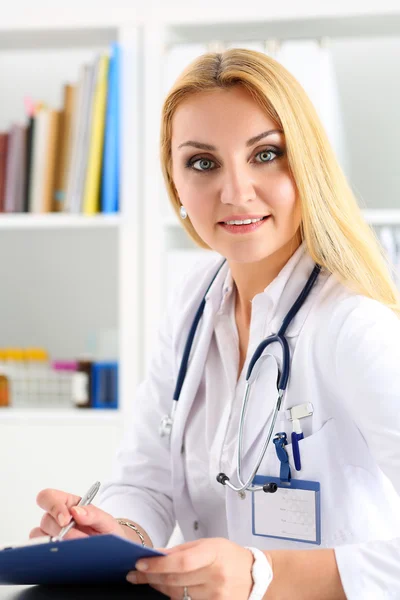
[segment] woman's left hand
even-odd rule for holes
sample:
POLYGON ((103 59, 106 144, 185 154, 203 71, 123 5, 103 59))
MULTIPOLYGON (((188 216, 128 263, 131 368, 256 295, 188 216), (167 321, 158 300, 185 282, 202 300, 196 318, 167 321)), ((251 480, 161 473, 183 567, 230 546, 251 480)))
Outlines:
POLYGON ((253 556, 250 551, 224 538, 208 538, 187 543, 168 549, 162 549, 168 556, 142 559, 136 565, 137 571, 131 571, 126 578, 132 583, 147 584, 174 600, 183 600, 185 585, 192 600, 228 600, 247 600, 249 596, 253 585, 251 571, 253 563, 253 556))

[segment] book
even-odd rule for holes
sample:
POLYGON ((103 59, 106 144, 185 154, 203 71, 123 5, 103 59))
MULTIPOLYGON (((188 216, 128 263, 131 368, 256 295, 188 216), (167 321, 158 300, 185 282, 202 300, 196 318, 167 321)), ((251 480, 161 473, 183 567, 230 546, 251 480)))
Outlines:
POLYGON ((113 43, 111 49, 111 53, 108 77, 108 89, 105 122, 103 162, 103 166, 101 180, 101 212, 106 213, 114 213, 119 211, 119 166, 120 152, 119 148, 120 142, 120 47, 118 43, 113 43))
POLYGON ((50 120, 50 110, 43 105, 37 112, 35 116, 35 131, 33 139, 32 150, 31 183, 29 193, 29 212, 34 213, 41 213, 43 209, 44 178, 46 166, 47 152, 46 153, 48 139, 50 120))
POLYGON ((63 107, 60 115, 59 124, 59 137, 58 148, 55 167, 55 185, 53 201, 53 208, 55 212, 63 212, 65 207, 67 183, 69 166, 71 159, 71 151, 73 132, 73 119, 76 106, 77 86, 70 84, 64 84, 63 107))
POLYGON ((99 59, 96 82, 93 99, 89 141, 88 158, 83 199, 83 213, 87 215, 92 215, 99 212, 100 205, 99 198, 101 169, 104 139, 104 129, 108 80, 109 56, 103 55, 99 59))
POLYGON ((75 190, 74 203, 72 207, 72 212, 77 213, 81 213, 83 209, 83 199, 88 160, 88 156, 90 143, 90 133, 91 117, 93 109, 96 81, 100 58, 98 55, 93 63, 89 65, 89 70, 88 83, 83 103, 83 112, 82 129, 80 141, 80 147, 78 147, 78 151, 80 158, 78 161, 76 179, 76 186, 75 190))
POLYGON ((10 131, 6 168, 6 182, 4 204, 4 212, 11 213, 18 212, 22 212, 23 208, 23 193, 24 189, 25 161, 24 157, 25 153, 25 126, 18 124, 13 124, 10 131))
POLYGON ((4 210, 5 191, 6 175, 7 153, 9 133, 7 132, 1 132, 0 135, 0 213, 5 211, 4 210))
POLYGON ((28 122, 26 136, 25 163, 24 197, 23 208, 23 212, 29 212, 29 196, 31 183, 32 165, 32 156, 33 142, 35 126, 35 118, 34 114, 30 114, 28 122))
POLYGON ((26 158, 27 125, 20 125, 19 123, 16 127, 16 138, 15 142, 16 146, 15 153, 16 153, 15 160, 15 187, 14 208, 14 212, 20 213, 24 212, 24 198, 25 188, 26 170, 25 171, 26 158))
POLYGON ((77 86, 75 103, 71 121, 71 139, 70 158, 68 166, 66 194, 64 208, 64 212, 77 212, 78 196, 78 173, 80 162, 84 158, 82 157, 84 124, 85 118, 85 108, 89 92, 91 73, 92 75, 91 65, 85 63, 81 68, 77 86))
POLYGON ((54 206, 55 174, 55 167, 57 159, 58 146, 59 128, 61 111, 53 109, 49 109, 49 120, 46 144, 46 151, 45 163, 43 173, 43 195, 41 205, 41 212, 53 212, 54 206))

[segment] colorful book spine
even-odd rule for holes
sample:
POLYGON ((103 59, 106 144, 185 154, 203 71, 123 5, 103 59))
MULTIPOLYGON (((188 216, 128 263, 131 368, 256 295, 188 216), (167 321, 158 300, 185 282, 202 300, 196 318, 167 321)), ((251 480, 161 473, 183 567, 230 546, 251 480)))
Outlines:
POLYGON ((91 406, 95 409, 118 409, 118 362, 97 361, 92 364, 91 395, 92 401, 91 406))
POLYGON ((41 210, 46 213, 54 211, 54 197, 56 169, 56 160, 58 155, 59 143, 59 131, 61 111, 50 109, 49 112, 49 122, 46 147, 46 157, 45 166, 43 174, 43 196, 41 202, 41 210))
POLYGON ((35 117, 33 113, 28 115, 29 121, 28 120, 26 139, 25 167, 25 177, 23 209, 23 212, 29 212, 29 198, 30 190, 32 179, 32 167, 33 145, 34 136, 35 128, 35 117))
POLYGON ((87 215, 92 215, 99 212, 99 198, 100 186, 101 164, 103 151, 104 133, 104 128, 108 81, 109 56, 103 54, 100 58, 98 67, 97 78, 93 101, 92 109, 90 133, 90 138, 88 150, 88 159, 83 199, 83 213, 87 215))
POLYGON ((0 135, 0 213, 4 211, 6 184, 7 158, 8 152, 9 132, 2 132, 0 135))
POLYGON ((121 50, 118 43, 112 44, 109 72, 108 92, 105 125, 102 179, 101 200, 101 211, 104 213, 114 213, 119 211, 119 174, 120 154, 119 150, 120 142, 120 78, 121 50))
POLYGON ((45 176, 47 153, 47 145, 49 132, 50 118, 50 111, 45 107, 41 107, 35 115, 35 133, 33 142, 32 155, 31 185, 29 192, 29 212, 34 213, 39 213, 43 212, 44 176, 45 176))
POLYGON ((53 203, 54 210, 57 212, 64 212, 66 203, 66 193, 69 168, 71 161, 72 149, 72 138, 74 117, 76 108, 76 97, 77 85, 68 84, 64 84, 64 95, 63 108, 61 112, 59 128, 59 139, 57 151, 57 156, 55 172, 55 185, 53 203))

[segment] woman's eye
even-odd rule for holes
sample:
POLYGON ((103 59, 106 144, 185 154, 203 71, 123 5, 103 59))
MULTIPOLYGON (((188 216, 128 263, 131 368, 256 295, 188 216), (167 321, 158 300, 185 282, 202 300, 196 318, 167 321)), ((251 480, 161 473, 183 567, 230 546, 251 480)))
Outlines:
POLYGON ((191 167, 198 171, 207 171, 211 169, 211 165, 215 165, 213 161, 209 159, 201 158, 203 159, 197 159, 190 163, 191 167), (198 164, 198 167, 194 166, 198 164))
POLYGON ((261 160, 256 162, 263 162, 261 163, 270 162, 278 155, 278 152, 271 150, 264 150, 259 152, 256 156, 257 157, 255 158, 260 157, 261 160), (270 158, 272 154, 274 158, 270 158))

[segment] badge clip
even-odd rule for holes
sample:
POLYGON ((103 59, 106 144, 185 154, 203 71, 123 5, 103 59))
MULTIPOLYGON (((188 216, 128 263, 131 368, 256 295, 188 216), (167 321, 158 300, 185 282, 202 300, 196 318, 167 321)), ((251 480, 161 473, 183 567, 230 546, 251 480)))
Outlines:
POLYGON ((275 446, 277 455, 279 460, 281 464, 280 471, 280 478, 281 482, 290 482, 291 478, 291 474, 288 454, 284 446, 287 445, 287 437, 285 432, 278 432, 274 437, 273 442, 275 446))

